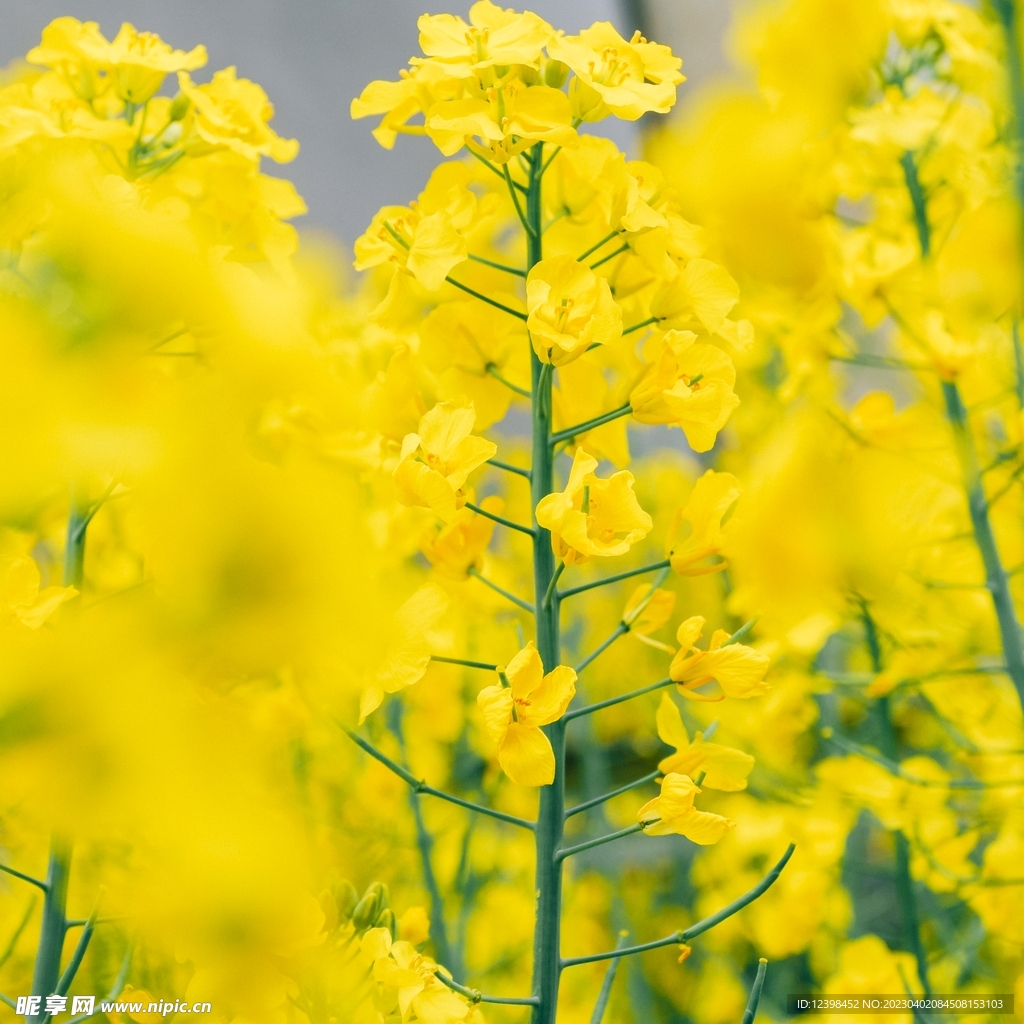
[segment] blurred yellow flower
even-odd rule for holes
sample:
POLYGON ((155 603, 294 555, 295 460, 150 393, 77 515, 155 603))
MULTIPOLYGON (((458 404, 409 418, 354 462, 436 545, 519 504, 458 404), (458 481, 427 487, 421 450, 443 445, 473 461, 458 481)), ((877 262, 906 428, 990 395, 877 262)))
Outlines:
POLYGON ((203 66, 207 60, 206 48, 200 44, 187 52, 174 49, 154 33, 137 31, 130 23, 124 23, 107 49, 105 63, 113 68, 116 95, 127 102, 140 106, 156 94, 168 73, 193 70, 203 66))
POLYGON ((555 762, 550 741, 540 728, 561 718, 575 694, 576 671, 566 666, 558 666, 545 675, 540 655, 531 641, 509 663, 504 672, 509 684, 497 683, 481 690, 477 699, 488 732, 498 745, 498 761, 506 775, 517 784, 528 786, 548 785, 554 780, 555 762))
POLYGON ((703 732, 697 732, 691 742, 678 708, 667 694, 663 693, 656 718, 658 736, 664 743, 676 748, 676 752, 660 761, 658 767, 664 773, 676 773, 695 778, 701 770, 706 773, 702 785, 709 788, 727 791, 738 791, 747 788, 747 778, 754 765, 754 757, 740 750, 705 741, 703 732))
POLYGON ((420 419, 419 433, 409 434, 404 438, 399 462, 393 474, 399 499, 403 504, 430 508, 445 524, 453 521, 456 512, 465 502, 463 487, 470 473, 496 454, 497 446, 492 442, 472 434, 476 414, 471 402, 439 402, 420 419))
POLYGON ((569 256, 557 256, 539 262, 532 269, 527 279, 527 323, 534 350, 541 361, 559 366, 578 358, 593 345, 607 344, 622 336, 622 312, 612 297, 607 280, 597 275, 588 267, 569 256))
POLYGON ((725 697, 746 698, 767 693, 770 687, 763 679, 770 661, 767 655, 739 643, 722 646, 730 635, 723 630, 716 630, 711 638, 708 650, 703 652, 694 646, 703 631, 705 620, 702 616, 694 616, 682 622, 676 634, 681 648, 670 665, 669 675, 678 684, 679 692, 689 699, 699 701, 719 701, 725 697), (723 692, 718 696, 698 694, 693 690, 713 681, 717 681, 723 692))
POLYGON ((683 575, 699 575, 722 570, 727 562, 710 565, 699 565, 708 557, 720 554, 724 540, 722 520, 741 494, 737 479, 732 474, 707 470, 696 482, 687 504, 677 511, 668 533, 670 546, 668 552, 673 570, 683 575), (684 523, 689 525, 688 536, 679 536, 684 523))
POLYGON ((593 556, 606 557, 627 553, 632 544, 646 536, 654 522, 640 506, 633 491, 634 476, 627 471, 618 471, 606 480, 596 477, 597 461, 580 447, 576 451, 565 491, 548 494, 537 504, 536 519, 538 524, 551 532, 552 546, 555 553, 566 565, 584 562, 593 556))
POLYGON ((650 646, 674 655, 675 649, 668 645, 651 638, 649 634, 665 625, 670 618, 675 607, 677 594, 641 583, 633 592, 626 603, 621 621, 630 628, 630 635, 650 646))
POLYGON ((75 596, 78 592, 74 587, 50 586, 40 589, 41 575, 35 560, 25 554, 0 558, 0 608, 19 623, 33 629, 39 628, 56 610, 61 604, 75 596))
POLYGON ((649 835, 660 836, 678 833, 698 845, 710 845, 718 842, 737 823, 721 815, 697 810, 694 805, 695 796, 701 792, 692 779, 682 774, 669 773, 661 781, 661 794, 644 804, 637 813, 637 821, 644 825, 643 831, 649 835))
MULTIPOLYGON (((451 521, 442 525, 435 523, 427 526, 419 549, 440 574, 454 580, 465 580, 471 568, 479 569, 496 525, 495 521, 464 507, 456 511, 451 521)), ((493 495, 482 500, 479 507, 497 516, 504 510, 504 502, 500 497, 493 495)))

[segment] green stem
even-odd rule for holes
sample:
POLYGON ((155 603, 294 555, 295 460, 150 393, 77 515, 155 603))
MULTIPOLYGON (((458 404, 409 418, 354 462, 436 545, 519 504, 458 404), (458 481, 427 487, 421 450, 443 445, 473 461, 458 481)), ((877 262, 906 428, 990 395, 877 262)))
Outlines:
POLYGON ((648 318, 648 319, 624 329, 622 332, 623 336, 629 334, 660 321, 662 318, 655 316, 648 318))
POLYGON ((497 819, 532 831, 535 827, 533 822, 481 805, 463 799, 435 788, 418 779, 408 770, 390 758, 341 722, 337 723, 356 745, 384 765, 401 778, 417 792, 437 797, 477 813, 497 819))
POLYGON ((543 599, 542 606, 545 609, 550 609, 558 580, 565 569, 565 563, 560 561, 555 571, 550 580, 543 599))
POLYGON ((561 860, 589 849, 612 842, 643 830, 648 822, 638 823, 617 831, 558 851, 555 855, 557 859, 561 860))
POLYGON ((494 664, 464 659, 446 657, 435 655, 431 655, 431 660, 442 663, 451 664, 491 671, 496 670, 498 666, 494 664))
POLYGON ((590 265, 590 269, 595 269, 617 256, 628 251, 630 247, 627 243, 590 265))
POLYGON ((97 922, 98 908, 98 903, 86 921, 69 963, 61 975, 54 992, 58 995, 66 995, 76 975, 90 943, 97 922))
POLYGON ((565 430, 552 434, 549 443, 553 447, 563 441, 571 439, 594 428, 632 413, 632 405, 627 402, 622 406, 589 420, 575 425, 565 430))
POLYGON ((1007 671, 1017 691, 1019 700, 1024 708, 1024 647, 1021 630, 1009 585, 1009 577, 1002 563, 989 516, 989 504, 985 494, 976 451, 967 416, 956 382, 942 381, 942 388, 948 418, 951 423, 975 540, 981 555, 986 575, 986 585, 990 592, 996 613, 1007 671))
MULTIPOLYGON (((515 466, 511 464, 493 458, 488 460, 489 464, 506 471, 523 477, 528 480, 532 477, 530 470, 515 466)), ((530 393, 526 392, 527 396, 530 393)))
POLYGON ((577 258, 577 262, 583 262, 589 256, 595 252, 608 242, 619 236, 619 230, 614 230, 588 249, 577 258))
POLYGON ((617 574, 571 588, 560 593, 560 598, 564 599, 591 589, 607 585, 639 575, 665 568, 670 566, 670 561, 666 559, 642 567, 617 574))
MULTIPOLYGON (((432 856, 434 838, 427 828, 422 812, 419 793, 414 789, 410 789, 408 796, 413 815, 425 884, 431 904, 429 935, 433 945, 436 959, 448 968, 451 964, 451 949, 448 939, 444 901, 433 869, 432 856)), ((402 720, 402 702, 394 699, 389 705, 389 727, 398 742, 403 765, 408 771, 408 764, 402 720)))
POLYGON ((83 501, 76 488, 72 490, 67 526, 63 578, 64 585, 81 589, 84 576, 84 567, 85 545, 87 528, 95 512, 87 501, 83 501))
POLYGON ((1015 176, 1015 184, 1020 204, 1024 212, 1024 166, 1021 162, 1020 146, 1024 146, 1024 70, 1022 66, 1015 0, 992 0, 992 5, 1003 27, 1006 49, 1005 60, 1011 100, 1014 116, 1013 136, 1018 148, 1015 176))
POLYGON ((471 253, 467 257, 474 261, 519 277, 525 277, 526 273, 524 270, 496 262, 471 253))
POLYGON ((741 1024, 753 1024, 765 979, 768 961, 764 958, 760 958, 755 979, 750 994, 746 1008, 742 1018, 741 1024))
POLYGON ((444 985, 467 998, 474 1003, 482 1003, 513 1005, 525 1005, 538 1006, 538 1000, 535 996, 525 997, 507 997, 491 996, 474 989, 459 984, 438 971, 435 975, 444 985))
POLYGON ((1024 348, 1021 341, 1019 319, 1015 317, 1012 326, 1012 336, 1016 374, 1015 389, 1019 407, 1024 408, 1024 348))
POLYGON ((504 597, 514 604, 530 614, 534 614, 534 606, 523 600, 485 577, 476 570, 473 566, 468 570, 468 574, 504 597))
POLYGON ((36 886, 46 892, 48 888, 47 883, 27 874, 23 873, 4 864, 0 864, 0 870, 24 881, 36 886))
POLYGON ((465 507, 480 515, 490 519, 497 523, 526 534, 532 537, 534 534, 534 528, 524 526, 508 519, 490 512, 470 502, 466 502, 465 507))
POLYGON ((515 393, 523 397, 528 398, 532 397, 531 392, 514 384, 501 374, 493 364, 486 365, 486 372, 515 393))
POLYGON ((630 791, 656 779, 662 773, 656 770, 619 788, 590 799, 565 810, 564 815, 567 818, 596 806, 626 792, 630 791))
MULTIPOLYGON (((910 872, 909 843, 902 830, 896 829, 893 834, 895 842, 894 880, 903 926, 905 940, 917 963, 919 977, 926 995, 931 995, 928 973, 928 964, 920 933, 920 926, 914 882, 910 872)), ((884 695, 877 699, 875 709, 880 737, 880 746, 885 757, 897 764, 899 759, 898 741, 891 717, 891 709, 888 696, 884 695)), ((865 639, 874 673, 880 673, 884 668, 880 641, 874 620, 865 605, 862 617, 865 630, 865 639)))
MULTIPOLYGON (((565 719, 543 727, 554 751, 555 771, 552 784, 540 788, 536 840, 535 890, 537 894, 533 954, 532 992, 538 1001, 532 1015, 532 1024, 555 1024, 559 979, 562 862, 555 855, 562 842, 564 818, 565 762, 565 719)), ((543 601, 556 569, 550 533, 537 524, 534 510, 533 559, 537 647, 546 673, 560 664, 559 618, 561 600, 556 589, 548 606, 543 601)), ((535 510, 541 499, 553 491, 553 458, 551 444, 551 373, 530 348, 533 397, 531 422, 532 448, 531 506, 535 510)), ((542 224, 541 173, 543 166, 543 143, 537 143, 530 152, 531 169, 527 194, 527 267, 528 273, 542 258, 542 224)))
POLYGON ((521 320, 525 321, 528 319, 526 314, 505 305, 455 280, 449 276, 445 278, 446 282, 479 299, 521 320))
POLYGON ((915 223, 922 257, 928 259, 931 249, 931 238, 929 221, 927 216, 926 197, 920 181, 916 164, 912 153, 907 150, 899 160, 904 173, 905 180, 912 204, 915 223))
MULTIPOLYGON (((521 207, 507 163, 502 167, 505 180, 517 214, 523 226, 527 233, 528 237, 538 237, 540 233, 539 223, 535 226, 528 220, 521 207)), ((530 199, 529 188, 527 194, 527 200, 528 206, 530 199)))
MULTIPOLYGON (((621 958, 613 958, 609 964, 596 1002, 592 1012, 590 1024, 602 1024, 603 1019, 610 996, 611 991, 621 958)), ((615 948, 620 949, 624 947, 628 932, 622 931, 615 948)))
POLYGON ((790 859, 795 849, 795 844, 790 844, 780 860, 764 878, 750 890, 717 912, 689 927, 657 940, 642 944, 591 955, 565 959, 560 962, 563 968, 631 955, 674 944, 683 943, 715 926, 736 913, 761 896, 775 882, 790 859))
POLYGON ((671 685, 675 682, 670 678, 666 678, 655 683, 600 702, 587 705, 567 712, 563 717, 562 721, 567 722, 581 716, 591 714, 597 711, 635 698, 663 687, 671 685))
POLYGON ((578 674, 599 656, 613 643, 621 636, 628 632, 630 628, 626 623, 620 621, 616 628, 608 638, 604 641, 581 662, 574 668, 578 674))
POLYGON ((33 894, 27 905, 26 910, 20 922, 16 927, 6 948, 0 955, 0 968, 4 965, 13 953, 21 936, 31 917, 37 902, 37 897, 33 894))
MULTIPOLYGON (((51 842, 41 928, 34 970, 31 994, 44 997, 54 993, 60 977, 60 961, 67 928, 66 910, 68 885, 71 856, 71 844, 61 837, 54 836, 51 842)), ((40 1024, 48 1015, 41 1009, 38 1014, 26 1017, 26 1022, 34 1021, 40 1024)))

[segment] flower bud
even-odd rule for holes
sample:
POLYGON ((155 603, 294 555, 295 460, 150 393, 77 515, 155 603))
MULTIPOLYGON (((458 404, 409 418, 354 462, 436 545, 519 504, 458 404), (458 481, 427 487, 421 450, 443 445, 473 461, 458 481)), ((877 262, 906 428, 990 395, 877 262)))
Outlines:
POLYGON ((544 80, 545 84, 551 87, 560 89, 567 79, 569 68, 565 63, 555 60, 548 60, 544 67, 544 80))
POLYGON ((188 96, 182 92, 178 92, 175 96, 170 107, 169 116, 170 121, 174 122, 182 120, 186 115, 191 105, 191 101, 188 96))
POLYGON ((390 932, 393 940, 397 938, 397 924, 394 912, 389 908, 384 908, 377 917, 374 923, 374 927, 386 927, 390 932))
POLYGON ((338 912, 339 921, 346 922, 351 919, 359 900, 357 892, 351 882, 345 880, 338 885, 335 891, 334 896, 338 912))

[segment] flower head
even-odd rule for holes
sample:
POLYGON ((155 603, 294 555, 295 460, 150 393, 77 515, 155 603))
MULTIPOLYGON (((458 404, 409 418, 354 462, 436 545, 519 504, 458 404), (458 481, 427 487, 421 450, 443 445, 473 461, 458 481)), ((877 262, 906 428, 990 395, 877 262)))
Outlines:
POLYGON ((629 627, 630 635, 646 644, 671 654, 675 654, 675 649, 657 640, 651 638, 649 634, 664 626, 671 616, 676 602, 676 593, 641 584, 633 591, 625 606, 621 620, 623 624, 629 627))
POLYGON ((722 570, 728 565, 725 561, 709 566, 700 564, 708 557, 720 554, 724 540, 722 520, 741 494, 738 482, 732 474, 707 470, 697 481, 686 505, 678 509, 669 532, 670 546, 668 552, 673 570, 683 575, 699 575, 722 570), (689 524, 689 536, 680 537, 683 523, 689 524))
POLYGON ((607 281, 570 256, 563 255, 540 261, 531 270, 527 280, 528 327, 535 352, 541 361, 559 366, 578 358, 592 345, 611 343, 622 334, 622 315, 620 307, 614 301, 607 281))
POLYGON ((676 633, 680 648, 670 666, 669 675, 678 685, 680 693, 691 700, 704 701, 722 700, 726 696, 737 698, 748 698, 767 693, 770 687, 763 679, 769 664, 768 655, 738 643, 722 646, 729 636, 724 630, 716 630, 712 637, 707 651, 700 650, 694 645, 703 632, 705 618, 695 615, 683 622, 676 633), (716 697, 697 694, 691 691, 713 681, 718 682, 724 694, 716 697))
POLYGON ((695 778, 702 770, 705 774, 703 785, 709 788, 727 791, 738 791, 747 788, 747 777, 754 766, 754 758, 744 751, 704 741, 704 734, 699 732, 690 740, 678 708, 667 694, 663 694, 656 718, 658 736, 664 743, 676 748, 676 752, 660 761, 658 767, 664 773, 676 773, 695 778))
POLYGON ((626 553, 633 543, 643 538, 653 526, 652 518, 640 507, 632 488, 635 477, 627 471, 615 472, 608 480, 596 477, 597 460, 580 447, 576 451, 568 483, 564 491, 546 495, 537 505, 536 518, 539 525, 551 531, 554 553, 568 565, 583 562, 594 556, 612 556, 626 553))
POLYGON ((208 61, 205 46, 199 45, 187 52, 174 49, 154 33, 137 31, 130 23, 124 23, 107 49, 106 60, 113 69, 115 89, 119 97, 129 103, 142 104, 156 94, 168 73, 193 70, 203 66, 208 61))
MULTIPOLYGON (((455 580, 466 580, 471 568, 479 568, 485 551, 489 544, 496 525, 494 521, 464 507, 456 511, 451 522, 439 526, 435 523, 429 525, 421 541, 421 551, 441 575, 455 580)), ((500 514, 505 506, 501 497, 492 495, 482 500, 479 507, 493 514, 500 514)))
POLYGON ((466 500, 462 489, 470 473, 496 454, 497 447, 493 442, 471 434, 476 417, 472 404, 463 400, 459 402, 443 402, 436 405, 421 418, 418 433, 407 435, 403 441, 400 460, 393 474, 399 499, 403 504, 430 508, 445 524, 453 521, 456 511, 466 500))
POLYGON ((497 743, 499 764, 510 779, 520 785, 535 786, 548 785, 554 780, 555 762, 550 741, 540 728, 561 718, 575 694, 576 671, 566 666, 559 666, 544 676, 542 661, 534 645, 531 641, 509 663, 503 674, 509 685, 495 684, 480 691, 478 701, 487 730, 497 743))
POLYGON ((677 86, 686 80, 680 71, 682 60, 674 56, 668 46, 649 42, 636 32, 628 43, 609 22, 597 22, 577 36, 559 36, 548 45, 549 56, 568 65, 577 76, 571 87, 575 106, 574 113, 588 121, 599 120, 610 113, 627 120, 636 120, 648 112, 667 113, 675 103, 677 86))
POLYGON ((694 807, 694 798, 701 790, 689 776, 669 772, 661 781, 662 793, 648 802, 637 812, 637 821, 645 823, 644 832, 649 835, 680 834, 698 845, 710 845, 716 843, 731 829, 735 827, 735 822, 718 814, 700 811, 694 807))
POLYGON ((634 418, 640 422, 681 427, 693 451, 704 452, 713 448, 718 433, 740 401, 733 391, 736 373, 731 358, 715 345, 696 341, 696 335, 688 331, 669 331, 665 336, 663 349, 659 362, 650 366, 644 377, 629 395, 634 418))
POLYGON ((194 130, 199 139, 209 145, 226 147, 253 161, 264 155, 280 163, 290 162, 298 153, 299 141, 280 138, 268 123, 274 113, 274 108, 263 89, 251 80, 236 78, 236 69, 232 66, 216 72, 208 84, 196 85, 185 70, 178 73, 179 87, 191 102, 194 130))

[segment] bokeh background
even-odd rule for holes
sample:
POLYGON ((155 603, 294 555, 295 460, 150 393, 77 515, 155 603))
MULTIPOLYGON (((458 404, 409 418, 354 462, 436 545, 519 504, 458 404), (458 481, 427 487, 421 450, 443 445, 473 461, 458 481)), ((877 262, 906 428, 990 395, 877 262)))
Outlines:
MULTIPOLYGON (((325 229, 349 246, 383 203, 405 203, 419 192, 432 166, 441 159, 435 147, 417 138, 400 138, 394 152, 383 151, 370 136, 376 118, 352 122, 348 104, 372 78, 394 79, 412 54, 418 54, 416 20, 420 14, 449 11, 465 17, 471 0, 31 0, 0 0, 0 63, 7 64, 37 43, 41 29, 53 18, 65 14, 96 21, 110 39, 125 19, 140 29, 156 32, 171 44, 184 50, 203 42, 209 51, 209 64, 193 76, 205 82, 214 70, 230 65, 265 88, 276 108, 274 126, 279 134, 301 140, 301 154, 286 170, 265 169, 292 178, 309 205, 309 214, 298 223, 301 230, 325 229)), ((502 5, 534 10, 557 27, 573 33, 598 20, 610 20, 627 39, 636 27, 682 56, 689 83, 680 92, 681 106, 697 85, 725 69, 723 45, 731 13, 731 0, 522 0, 498 0, 502 5)), ((629 154, 637 155, 641 127, 609 119, 599 127, 629 154)))

